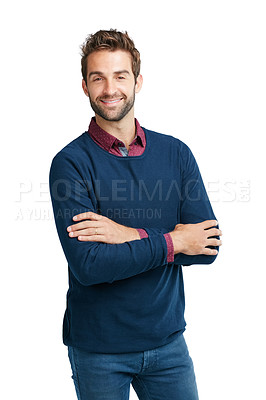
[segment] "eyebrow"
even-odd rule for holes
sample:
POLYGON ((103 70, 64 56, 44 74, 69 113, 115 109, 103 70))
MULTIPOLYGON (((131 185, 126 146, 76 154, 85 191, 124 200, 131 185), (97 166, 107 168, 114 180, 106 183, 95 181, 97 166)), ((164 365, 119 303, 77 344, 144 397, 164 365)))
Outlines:
MULTIPOLYGON (((117 75, 122 74, 126 74, 130 75, 130 72, 127 70, 118 70, 120 71, 116 71, 112 74, 117 75)), ((93 75, 104 75, 104 73, 100 71, 93 71, 89 73, 89 78, 93 75)))

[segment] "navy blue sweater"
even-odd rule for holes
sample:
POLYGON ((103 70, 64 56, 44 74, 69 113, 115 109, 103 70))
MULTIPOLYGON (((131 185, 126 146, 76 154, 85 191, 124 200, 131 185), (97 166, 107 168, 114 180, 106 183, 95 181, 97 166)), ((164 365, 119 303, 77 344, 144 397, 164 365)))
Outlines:
POLYGON ((182 254, 176 254, 173 263, 167 263, 167 246, 163 234, 172 231, 177 223, 196 223, 209 219, 215 219, 197 164, 191 151, 183 142, 171 136, 144 129, 147 142, 145 150, 141 156, 121 157, 109 153, 96 144, 86 131, 57 153, 52 161, 49 178, 50 191, 56 227, 63 250, 68 263, 69 287, 63 326, 63 344, 79 347, 92 352, 109 353, 116 353, 142 351, 154 348, 170 342, 185 329, 184 310, 185 304, 182 271, 182 265, 201 264, 211 264, 217 256, 189 256, 182 254), (144 228, 150 237, 119 244, 109 244, 97 242, 82 242, 75 238, 70 238, 66 228, 73 223, 72 216, 87 211, 97 212, 121 224, 135 228, 144 228))

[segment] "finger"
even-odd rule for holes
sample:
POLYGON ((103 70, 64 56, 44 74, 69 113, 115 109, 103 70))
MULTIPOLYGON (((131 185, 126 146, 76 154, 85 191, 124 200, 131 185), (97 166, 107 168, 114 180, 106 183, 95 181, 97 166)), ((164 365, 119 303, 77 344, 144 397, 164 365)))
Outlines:
POLYGON ((97 228, 99 227, 101 223, 97 221, 91 221, 85 220, 87 221, 80 222, 73 225, 68 226, 67 229, 68 232, 73 231, 75 231, 86 228, 93 228, 93 227, 97 228))
POLYGON ((78 214, 73 217, 73 220, 75 221, 84 220, 82 219, 87 219, 98 220, 102 218, 102 216, 96 213, 92 212, 83 212, 85 213, 78 214))
POLYGON ((208 236, 208 237, 215 236, 222 236, 222 231, 220 229, 212 228, 207 230, 209 231, 207 232, 208 236))
POLYGON ((205 248, 201 254, 205 255, 209 255, 213 256, 218 254, 218 250, 214 249, 205 248))
POLYGON ((220 246, 222 245, 222 241, 218 239, 208 239, 208 246, 220 246))
POLYGON ((176 230, 185 224, 178 224, 176 225, 175 226, 175 227, 176 230))
POLYGON ((68 232, 70 237, 87 236, 96 236, 100 234, 102 234, 102 232, 99 232, 99 229, 94 227, 95 228, 89 228, 81 230, 75 231, 68 232))
POLYGON ((104 235, 100 235, 96 234, 98 235, 82 236, 83 235, 79 236, 78 235, 78 240, 83 241, 101 242, 105 242, 105 237, 104 235))
POLYGON ((203 227, 203 229, 208 229, 214 227, 218 225, 218 222, 215 220, 208 220, 201 222, 201 223, 203 227))

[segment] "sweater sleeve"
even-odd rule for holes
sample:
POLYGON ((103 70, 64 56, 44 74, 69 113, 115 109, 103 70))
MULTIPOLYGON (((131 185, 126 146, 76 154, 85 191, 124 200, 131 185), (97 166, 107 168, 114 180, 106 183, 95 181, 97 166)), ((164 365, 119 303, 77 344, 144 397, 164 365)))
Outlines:
MULTIPOLYGON (((174 261, 174 248, 172 239, 170 234, 169 233, 165 233, 164 236, 165 239, 167 244, 167 262, 169 263, 174 261)), ((139 234, 141 239, 149 237, 148 236, 147 232, 145 229, 137 228, 137 230, 139 234)))
POLYGON ((90 211, 97 212, 96 208, 92 201, 88 191, 86 182, 82 177, 76 162, 69 154, 61 151, 54 158, 50 167, 49 180, 49 186, 55 222, 58 235, 66 258, 70 269, 73 274, 80 283, 87 286, 102 283, 111 283, 117 280, 125 279, 130 277, 160 266, 167 265, 167 246, 166 241, 162 233, 140 240, 136 240, 119 244, 110 244, 98 242, 84 242, 80 241, 76 238, 70 238, 67 231, 67 227, 73 223, 72 217, 79 213, 90 211))
MULTIPOLYGON (((216 220, 212 207, 205 188, 199 168, 193 154, 189 148, 189 147, 183 144, 184 148, 181 153, 182 165, 182 181, 181 194, 180 217, 180 223, 185 224, 193 224, 202 222, 206 220, 216 220)), ((174 262, 177 264, 187 265, 196 264, 209 264, 213 263, 217 256, 203 255, 190 256, 179 253, 174 256, 174 262)), ((210 248, 214 248, 219 251, 219 247, 210 246, 210 248)))
MULTIPOLYGON (((186 224, 193 224, 208 220, 216 220, 215 216, 206 191, 197 163, 189 147, 182 143, 182 147, 180 152, 182 184, 181 183, 180 198, 180 219, 179 223, 186 224)), ((217 256, 203 255, 187 255, 182 253, 178 253, 170 260, 177 264, 186 266, 196 264, 210 264, 214 262, 217 256)), ((144 228, 150 238, 151 237, 160 233, 166 234, 169 230, 162 228, 144 228)), ((214 248, 219 251, 219 247, 209 247, 214 248)))

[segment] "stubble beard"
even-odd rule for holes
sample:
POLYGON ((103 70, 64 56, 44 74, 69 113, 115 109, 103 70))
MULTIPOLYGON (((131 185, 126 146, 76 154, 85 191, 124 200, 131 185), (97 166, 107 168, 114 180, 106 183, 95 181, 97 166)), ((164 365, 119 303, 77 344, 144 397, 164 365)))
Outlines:
POLYGON ((133 93, 131 97, 127 99, 126 95, 120 96, 122 95, 116 95, 111 98, 109 97, 101 97, 95 100, 98 102, 93 102, 89 94, 89 98, 90 102, 92 108, 94 112, 102 118, 107 121, 119 121, 123 119, 129 112, 132 108, 134 104, 135 100, 135 91, 133 91, 133 93), (124 103, 122 108, 117 110, 116 112, 113 110, 105 110, 100 104, 101 100, 109 100, 116 99, 118 98, 122 98, 124 103))

